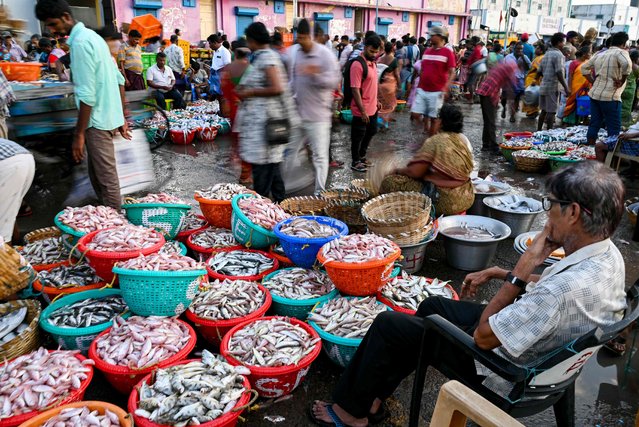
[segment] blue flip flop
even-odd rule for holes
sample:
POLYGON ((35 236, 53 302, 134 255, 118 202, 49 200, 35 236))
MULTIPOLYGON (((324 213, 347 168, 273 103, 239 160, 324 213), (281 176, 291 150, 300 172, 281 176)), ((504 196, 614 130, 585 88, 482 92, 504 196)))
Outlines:
POLYGON ((326 410, 332 421, 331 423, 321 420, 316 417, 314 413, 313 408, 315 402, 312 402, 309 409, 310 416, 313 422, 318 425, 322 427, 347 427, 346 425, 339 417, 332 408, 332 404, 328 404, 324 405, 326 410))

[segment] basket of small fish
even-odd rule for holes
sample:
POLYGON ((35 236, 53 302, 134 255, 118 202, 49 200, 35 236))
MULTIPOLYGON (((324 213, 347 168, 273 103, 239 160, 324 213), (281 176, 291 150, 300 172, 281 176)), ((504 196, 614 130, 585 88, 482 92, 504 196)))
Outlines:
POLYGON ((143 255, 116 264, 112 272, 118 276, 123 298, 131 311, 137 315, 146 316, 178 316, 186 310, 195 296, 200 285, 207 280, 207 272, 204 264, 193 259, 176 253, 155 253, 147 255, 143 255))
POLYGON ((78 248, 99 277, 110 283, 116 279, 112 270, 116 263, 143 255, 148 255, 159 251, 164 245, 166 241, 163 235, 155 230, 141 226, 128 225, 108 229, 95 231, 81 237, 78 243, 78 248))
POLYGON ((87 426, 114 427, 132 427, 133 425, 131 417, 127 412, 117 406, 110 403, 99 401, 81 401, 56 407, 48 410, 34 417, 23 423, 20 427, 64 427, 87 426))
POLYGON ((79 350, 86 354, 92 342, 101 332, 110 327, 113 319, 119 315, 123 318, 127 318, 132 314, 127 311, 127 306, 118 289, 103 289, 86 291, 66 296, 54 302, 44 310, 40 318, 40 326, 45 332, 49 333, 55 342, 62 348, 69 350, 79 350))
POLYGON ((537 173, 545 171, 548 165, 548 160, 549 156, 545 152, 536 150, 520 150, 512 153, 512 159, 516 169, 525 172, 537 173))
POLYGON ((317 332, 306 323, 293 318, 274 316, 270 316, 246 321, 236 326, 225 335, 221 345, 220 352, 225 359, 233 366, 244 366, 250 370, 248 377, 252 387, 258 392, 261 397, 272 398, 280 397, 290 393, 298 387, 308 373, 311 364, 320 354, 322 345, 321 340, 317 332))
POLYGON ((206 229, 209 225, 205 217, 201 215, 191 212, 186 215, 182 227, 180 231, 174 239, 185 244, 187 243, 187 240, 190 235, 199 231, 206 229))
POLYGON ((561 155, 578 147, 576 144, 566 141, 554 141, 552 142, 546 142, 535 146, 535 149, 541 151, 550 156, 557 155, 561 155))
POLYGON ((554 172, 560 170, 561 168, 571 166, 579 162, 584 161, 584 158, 579 157, 575 158, 570 156, 551 156, 549 159, 550 169, 554 172))
POLYGON ((279 263, 273 256, 266 252, 244 248, 240 249, 229 249, 216 250, 208 260, 206 267, 211 278, 223 280, 226 279, 236 280, 259 281, 265 276, 279 268, 279 263))
POLYGON ((130 394, 128 401, 128 410, 132 414, 136 426, 147 427, 199 425, 206 427, 234 427, 242 411, 252 403, 250 384, 246 376, 250 373, 247 368, 230 365, 220 356, 204 350, 201 359, 184 360, 159 369, 143 378, 130 394), (202 388, 202 384, 207 384, 207 388, 202 388))
POLYGON ((34 290, 41 293, 44 300, 49 303, 59 296, 103 288, 106 284, 95 272, 91 266, 84 262, 79 264, 69 265, 62 265, 49 270, 40 271, 32 286, 34 290))
POLYGON ((534 199, 517 195, 506 195, 502 196, 486 197, 483 202, 489 208, 490 217, 503 223, 510 227, 511 232, 511 236, 515 237, 523 233, 530 231, 532 225, 536 217, 543 212, 543 207, 542 202, 534 199))
POLYGON ((501 152, 505 159, 512 163, 513 162, 512 155, 514 151, 524 150, 528 150, 532 149, 533 145, 533 138, 522 138, 519 137, 506 140, 501 144, 499 145, 501 152))
POLYGON ((523 132, 512 132, 504 133, 503 138, 507 141, 508 141, 514 138, 532 138, 534 133, 525 131, 523 132))
POLYGON ((275 234, 279 239, 282 247, 287 257, 297 266, 304 268, 311 268, 316 263, 317 253, 323 245, 335 239, 348 234, 348 227, 342 222, 336 219, 324 216, 302 216, 298 217, 291 217, 275 225, 273 230, 275 234))
POLYGON ((356 233, 330 241, 318 251, 317 260, 324 266, 329 277, 339 291, 347 295, 360 296, 375 295, 380 288, 389 280, 393 269, 394 263, 401 255, 401 251, 398 245, 388 239, 372 234, 361 235, 356 233))
POLYGON ((35 271, 42 271, 69 264, 69 250, 64 246, 61 235, 37 240, 20 247, 15 248, 31 265, 35 271))
POLYGON ((214 280, 202 289, 186 312, 186 317, 196 328, 205 340, 219 347, 225 334, 231 329, 242 322, 264 316, 272 304, 272 298, 270 292, 263 286, 255 282, 240 280, 226 280, 214 280))
POLYGON ((41 347, 33 352, 20 356, 0 365, 0 399, 3 403, 0 413, 0 427, 15 427, 37 416, 39 412, 64 404, 81 401, 87 388, 93 377, 93 361, 87 359, 76 351, 58 350, 52 351, 41 347), (33 372, 43 373, 56 371, 63 373, 56 377, 49 375, 40 375, 37 379, 33 379, 33 372))
POLYGON ((311 311, 308 317, 308 324, 322 337, 324 351, 331 361, 342 367, 346 367, 352 359, 363 338, 378 314, 392 310, 374 297, 339 297, 319 304, 311 311))
POLYGON ((287 257, 280 243, 271 246, 268 253, 272 256, 279 261, 279 268, 285 268, 294 266, 293 262, 287 257))
POLYGON ((231 230, 221 228, 209 227, 199 231, 198 231, 190 235, 187 240, 187 245, 195 257, 203 261, 208 259, 214 251, 221 249, 239 249, 243 247, 235 239, 231 230))
POLYGON ((126 203, 122 205, 128 219, 132 224, 155 229, 164 234, 167 239, 174 239, 180 231, 187 215, 191 208, 186 202, 175 196, 164 193, 148 194, 147 196, 137 199, 127 198, 126 203))
POLYGON ((450 284, 450 281, 442 281, 436 278, 434 279, 412 275, 402 271, 402 273, 388 282, 377 294, 377 299, 381 302, 395 311, 414 315, 422 301, 431 296, 440 296, 451 299, 459 300, 459 297, 450 284))
POLYGON ((273 302, 273 312, 278 315, 293 317, 305 321, 311 309, 317 304, 337 297, 339 293, 326 273, 317 270, 294 267, 278 270, 263 278, 262 285, 270 291, 273 302))
POLYGON ((198 129, 170 129, 170 135, 172 143, 178 145, 188 145, 192 143, 195 138, 198 129))
POLYGON ((167 366, 175 362, 185 359, 193 349, 196 343, 196 335, 192 327, 185 322, 174 318, 152 316, 150 317, 132 316, 126 320, 117 316, 113 321, 113 326, 102 332, 90 345, 88 356, 95 361, 95 367, 102 372, 109 383, 120 393, 129 394, 135 385, 145 376, 156 369, 167 366))
POLYGON ((29 299, 24 300, 16 300, 0 304, 0 360, 9 360, 35 350, 40 345, 40 333, 37 325, 41 315, 41 308, 40 304, 37 300, 29 299))
POLYGON ((81 207, 68 207, 56 215, 54 222, 57 227, 61 230, 63 234, 71 236, 71 245, 76 246, 80 238, 89 233, 98 230, 120 226, 128 224, 128 220, 120 213, 116 209, 105 206, 96 206, 89 205, 81 207))
POLYGON ((218 134, 220 126, 214 125, 216 126, 205 126, 199 129, 196 134, 197 139, 203 142, 213 142, 218 134))
POLYGON ((251 193, 253 192, 244 186, 236 183, 219 183, 209 188, 201 190, 195 192, 195 200, 199 202, 202 213, 206 219, 210 226, 228 229, 231 229, 232 206, 231 202, 234 196, 241 194, 251 193))
POLYGON ((362 206, 362 215, 366 221, 369 231, 381 235, 398 235, 401 233, 407 233, 422 229, 429 224, 432 205, 431 199, 427 196, 421 193, 413 192, 395 192, 381 195, 367 202, 362 206))
POLYGON ((36 241, 45 239, 53 237, 61 237, 62 233, 59 228, 54 226, 50 226, 52 227, 48 227, 34 230, 26 234, 23 239, 26 244, 32 243, 36 241))
POLYGON ((175 253, 183 256, 187 256, 187 247, 183 243, 176 240, 171 240, 166 242, 158 252, 158 253, 171 254, 175 253))
POLYGON ((236 240, 241 244, 250 248, 260 249, 267 248, 271 245, 278 243, 278 239, 272 230, 276 224, 290 217, 291 216, 278 205, 267 199, 258 196, 247 194, 243 194, 234 197, 232 201, 232 224, 231 228, 236 240))
POLYGON ((327 199, 317 196, 301 196, 297 197, 292 197, 284 200, 279 204, 285 211, 291 215, 297 216, 312 215, 321 215, 328 203, 327 199))

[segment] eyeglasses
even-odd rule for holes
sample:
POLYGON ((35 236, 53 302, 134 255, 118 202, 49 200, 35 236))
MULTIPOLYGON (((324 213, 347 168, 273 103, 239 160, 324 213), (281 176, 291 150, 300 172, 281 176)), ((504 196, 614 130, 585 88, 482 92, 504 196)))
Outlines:
POLYGON ((542 199, 542 206, 545 211, 549 211, 554 203, 562 205, 568 205, 573 203, 577 203, 584 212, 589 215, 592 215, 592 212, 581 204, 577 202, 564 200, 555 199, 550 197, 544 196, 542 199))

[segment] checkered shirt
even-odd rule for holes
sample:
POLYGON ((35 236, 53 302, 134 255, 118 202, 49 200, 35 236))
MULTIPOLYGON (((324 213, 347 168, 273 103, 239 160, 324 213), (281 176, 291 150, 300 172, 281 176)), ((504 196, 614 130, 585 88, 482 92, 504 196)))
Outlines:
POLYGON ((501 89, 508 85, 512 85, 516 82, 517 64, 510 61, 505 61, 490 69, 486 78, 479 87, 476 92, 479 96, 488 96, 496 107, 499 104, 501 89))
POLYGON ((565 58, 562 52, 555 48, 550 48, 546 54, 543 57, 539 65, 538 74, 542 74, 542 81, 540 87, 540 95, 553 95, 557 93, 559 89, 559 82, 558 73, 563 73, 565 78, 565 58))
POLYGON ((15 96, 12 88, 10 84, 3 73, 0 69, 0 117, 10 117, 9 110, 9 105, 15 101, 15 96))
POLYGON ((29 154, 29 151, 24 148, 18 144, 14 142, 4 139, 0 139, 0 161, 1 161, 14 156, 18 154, 29 154))
POLYGON ((589 75, 593 70, 596 77, 593 85, 588 94, 593 99, 600 101, 620 101, 623 92, 625 88, 625 84, 615 89, 615 80, 620 80, 624 76, 630 75, 632 68, 632 63, 627 51, 616 47, 612 47, 604 52, 595 56, 589 61, 582 65, 581 71, 583 75, 589 75))

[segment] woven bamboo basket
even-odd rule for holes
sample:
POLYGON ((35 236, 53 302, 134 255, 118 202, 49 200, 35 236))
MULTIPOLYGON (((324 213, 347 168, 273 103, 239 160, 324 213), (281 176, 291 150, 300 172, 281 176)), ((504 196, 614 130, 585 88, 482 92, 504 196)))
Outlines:
POLYGON ((369 183, 366 179, 353 179, 351 182, 351 188, 359 189, 367 191, 372 195, 376 195, 373 192, 369 183))
POLYGON ((48 227, 39 229, 28 233, 24 236, 24 240, 26 244, 29 244, 41 240, 54 237, 60 237, 62 234, 60 229, 54 226, 48 227))
POLYGON ((364 234, 367 230, 366 222, 362 216, 360 204, 344 204, 337 201, 330 201, 328 205, 324 210, 325 214, 330 217, 332 217, 343 222, 348 226, 349 234, 364 234))
POLYGON ((20 254, 8 244, 5 244, 4 247, 0 246, 0 301, 8 297, 27 287, 31 279, 35 274, 32 268, 20 254))
POLYGON ((430 198, 423 194, 415 192, 395 192, 379 196, 367 202, 362 208, 362 214, 371 232, 382 235, 398 235, 402 233, 409 233, 415 230, 420 230, 429 223, 432 204, 430 198))
POLYGON ((516 169, 525 172, 540 172, 546 169, 548 165, 548 158, 537 158, 527 157, 521 154, 526 151, 516 151, 512 153, 512 156, 516 169))
POLYGON ((323 215, 324 209, 328 204, 328 200, 324 198, 316 196, 302 196, 298 197, 293 197, 283 200, 280 204, 281 207, 290 214, 295 216, 316 215, 323 215))
POLYGON ((370 194, 366 189, 358 188, 334 188, 329 190, 325 190, 320 193, 320 197, 329 200, 336 200, 341 202, 345 202, 350 204, 358 202, 362 204, 370 198, 370 194))
POLYGON ((27 307, 27 314, 25 319, 29 326, 16 337, 0 346, 0 360, 10 360, 14 358, 31 352, 38 348, 40 344, 40 335, 38 326, 41 313, 41 304, 36 300, 30 298, 25 300, 17 300, 8 302, 0 305, 0 317, 23 307, 27 307))
POLYGON ((429 234, 433 228, 433 220, 425 226, 411 231, 398 233, 394 234, 382 235, 384 237, 392 241, 401 246, 406 245, 412 245, 417 244, 423 241, 429 234))

